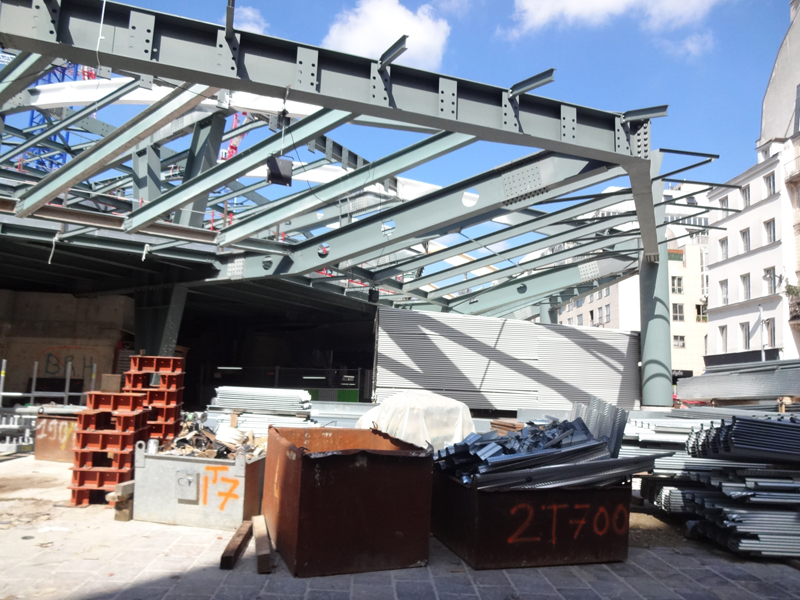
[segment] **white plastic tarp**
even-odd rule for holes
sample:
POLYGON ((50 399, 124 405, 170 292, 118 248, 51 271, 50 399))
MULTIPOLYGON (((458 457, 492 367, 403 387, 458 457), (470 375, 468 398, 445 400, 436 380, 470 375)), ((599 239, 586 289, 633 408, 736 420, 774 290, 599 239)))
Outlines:
POLYGON ((466 404, 434 393, 421 390, 410 390, 394 394, 360 417, 356 425, 357 428, 376 429, 401 440, 425 448, 429 443, 435 450, 439 450, 459 442, 475 430, 469 409, 466 404))

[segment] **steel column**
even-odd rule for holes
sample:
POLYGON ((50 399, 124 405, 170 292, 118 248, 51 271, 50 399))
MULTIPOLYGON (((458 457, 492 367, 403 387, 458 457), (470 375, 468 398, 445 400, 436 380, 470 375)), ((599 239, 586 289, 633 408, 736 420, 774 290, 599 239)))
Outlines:
MULTIPOLYGON (((223 115, 216 113, 207 119, 195 125, 193 134, 189 149, 189 155, 186 162, 183 184, 187 183, 199 175, 217 164, 222 137, 224 133, 225 119, 223 115)), ((194 227, 202 227, 208 201, 208 193, 198 196, 191 204, 183 208, 177 216, 176 221, 179 225, 194 227)))
POLYGON ((161 168, 160 147, 149 145, 145 148, 134 152, 133 157, 132 196, 133 206, 137 206, 137 199, 139 207, 154 201, 161 195, 161 168))
MULTIPOLYGON (((669 304, 669 291, 668 244, 658 244, 659 255, 657 263, 644 253, 639 265, 642 369, 642 406, 672 406, 671 339, 671 308, 669 304)), ((651 161, 652 166, 651 178, 655 178, 658 174, 663 155, 659 152, 654 152, 651 161)), ((651 208, 651 218, 655 218, 656 222, 663 222, 666 206, 662 205, 651 208)), ((655 180, 651 183, 652 197, 660 200, 663 190, 663 181, 655 180)), ((665 239, 665 228, 658 229, 659 241, 665 239)))

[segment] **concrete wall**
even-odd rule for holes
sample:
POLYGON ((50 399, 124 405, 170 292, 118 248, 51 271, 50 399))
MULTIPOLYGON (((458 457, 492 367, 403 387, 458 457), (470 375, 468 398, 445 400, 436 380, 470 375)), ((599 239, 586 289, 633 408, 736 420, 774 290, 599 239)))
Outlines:
POLYGON ((89 389, 92 365, 97 364, 97 375, 112 372, 115 350, 125 331, 133 332, 134 306, 133 299, 122 296, 109 296, 97 298, 77 298, 68 294, 29 293, 0 290, 0 358, 5 358, 8 362, 5 390, 12 392, 25 392, 35 362, 39 362, 37 378, 65 378, 66 362, 72 361, 71 377, 84 379, 84 389, 89 389))

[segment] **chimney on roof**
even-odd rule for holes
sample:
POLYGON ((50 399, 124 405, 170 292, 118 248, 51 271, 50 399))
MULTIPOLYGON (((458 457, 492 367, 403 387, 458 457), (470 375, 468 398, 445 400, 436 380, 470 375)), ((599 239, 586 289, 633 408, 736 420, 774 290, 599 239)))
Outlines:
POLYGON ((790 0, 790 22, 793 22, 800 8, 800 0, 790 0))

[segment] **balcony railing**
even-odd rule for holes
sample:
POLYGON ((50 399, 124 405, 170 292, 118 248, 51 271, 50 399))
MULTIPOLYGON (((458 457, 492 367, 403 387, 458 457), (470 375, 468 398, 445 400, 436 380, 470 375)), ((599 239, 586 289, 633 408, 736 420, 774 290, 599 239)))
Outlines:
POLYGON ((800 157, 796 157, 796 158, 784 164, 785 178, 787 182, 792 182, 800 180, 800 157))

